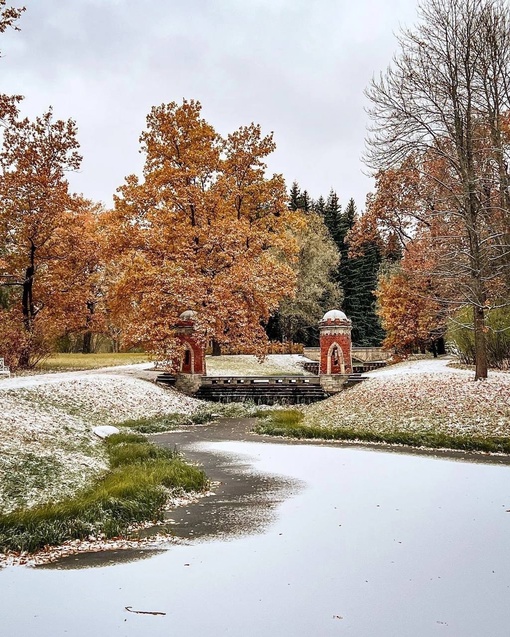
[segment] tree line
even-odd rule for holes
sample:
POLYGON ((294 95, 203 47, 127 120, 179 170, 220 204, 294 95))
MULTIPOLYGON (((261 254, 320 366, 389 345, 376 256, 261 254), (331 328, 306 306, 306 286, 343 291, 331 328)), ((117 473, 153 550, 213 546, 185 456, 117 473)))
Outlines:
MULTIPOLYGON (((380 340, 378 333, 371 333, 370 325, 357 320, 363 301, 359 285, 354 295, 348 290, 345 264, 367 278, 370 320, 375 321, 370 288, 375 269, 366 267, 372 256, 356 260, 347 259, 345 237, 356 215, 353 201, 343 214, 334 193, 311 209, 302 195, 291 192, 289 200, 282 175, 267 176, 265 158, 276 149, 272 135, 264 135, 257 124, 249 124, 223 137, 201 116, 201 103, 191 100, 152 107, 139 141, 145 160, 142 176, 128 175, 114 197, 114 206, 110 210, 71 191, 66 173, 80 169, 81 159, 76 122, 54 118, 51 108, 32 121, 21 116, 22 96, 1 96, 2 145, 0 151, 0 354, 13 369, 31 367, 56 348, 91 352, 102 339, 115 349, 140 346, 171 365, 180 359, 179 344, 174 338, 173 327, 183 310, 197 310, 197 329, 205 343, 212 341, 217 349, 233 347, 263 355, 270 337, 313 343, 318 321, 325 310, 346 301, 362 343, 380 340)), ((12 9, 0 0, 1 30, 16 26, 23 9, 12 9)))

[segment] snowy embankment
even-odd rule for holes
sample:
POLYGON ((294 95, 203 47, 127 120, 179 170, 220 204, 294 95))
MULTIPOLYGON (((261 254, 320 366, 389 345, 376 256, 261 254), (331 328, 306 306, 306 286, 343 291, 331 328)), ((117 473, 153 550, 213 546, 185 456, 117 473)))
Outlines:
POLYGON ((29 507, 73 494, 107 469, 107 464, 102 444, 92 430, 96 425, 113 424, 127 420, 175 413, 190 414, 197 410, 202 403, 172 390, 164 389, 144 380, 111 374, 60 374, 58 380, 52 375, 34 377, 35 383, 29 378, 12 379, 0 381, 0 511, 5 513, 19 507, 29 507))
POLYGON ((381 433, 399 430, 411 432, 424 432, 431 431, 452 435, 473 435, 485 437, 510 436, 510 373, 490 372, 488 380, 474 382, 474 372, 449 368, 447 359, 406 362, 367 374, 370 379, 325 401, 305 408, 305 425, 321 427, 342 427, 381 433))
MULTIPOLYGON (((58 373, 0 379, 0 511, 6 513, 18 507, 28 507, 69 496, 88 484, 107 469, 107 462, 102 444, 93 431, 94 426, 115 424, 130 419, 147 418, 171 414, 193 414, 204 403, 169 389, 164 389, 140 378, 154 379, 156 375, 150 364, 142 364, 88 371, 58 373)), ((254 356, 236 356, 208 357, 207 363, 209 375, 250 375, 303 374, 302 357, 273 355, 260 364, 254 356)))

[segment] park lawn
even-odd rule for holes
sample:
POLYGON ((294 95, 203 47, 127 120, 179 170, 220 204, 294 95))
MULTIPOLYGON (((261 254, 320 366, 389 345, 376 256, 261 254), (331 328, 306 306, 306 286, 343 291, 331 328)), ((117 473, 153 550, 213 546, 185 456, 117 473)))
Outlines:
POLYGON ((36 370, 41 372, 56 371, 66 371, 96 369, 115 366, 126 365, 130 365, 139 363, 150 362, 150 358, 148 354, 144 353, 96 353, 90 354, 70 353, 56 353, 38 363, 36 370))
POLYGON ((256 356, 250 355, 236 355, 208 356, 206 358, 207 375, 212 376, 273 376, 296 375, 301 376, 309 374, 303 369, 303 362, 307 360, 303 356, 298 354, 284 355, 273 354, 268 356, 262 361, 258 360, 256 356))

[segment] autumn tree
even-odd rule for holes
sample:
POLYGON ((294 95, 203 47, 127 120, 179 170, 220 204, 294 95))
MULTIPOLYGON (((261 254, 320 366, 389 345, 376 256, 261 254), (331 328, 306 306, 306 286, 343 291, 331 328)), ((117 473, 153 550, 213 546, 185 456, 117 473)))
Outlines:
POLYGON ((101 226, 102 216, 104 212, 102 206, 81 197, 73 196, 53 235, 51 255, 44 280, 45 293, 49 298, 46 308, 45 322, 50 323, 61 338, 67 338, 80 344, 80 349, 83 354, 92 353, 94 335, 107 333, 106 297, 107 283, 104 263, 101 226))
POLYGON ((434 281, 416 277, 414 268, 409 266, 405 257, 401 262, 387 261, 380 272, 377 289, 375 293, 378 301, 378 314, 386 334, 383 345, 387 348, 392 349, 398 354, 406 355, 418 350, 424 352, 428 348, 435 356, 445 353, 444 340, 448 307, 439 301, 434 286, 434 281))
POLYGON ((384 177, 384 172, 401 171, 406 166, 420 175, 411 189, 419 188, 419 196, 413 202, 413 194, 402 187, 398 196, 408 200, 410 205, 402 206, 398 215, 391 214, 388 207, 380 206, 393 228, 412 236, 417 225, 423 232, 439 220, 440 234, 432 228, 428 233, 430 245, 443 254, 437 271, 426 273, 430 276, 456 275, 457 286, 449 285, 452 295, 448 300, 472 307, 476 355, 476 379, 485 378, 487 374, 486 328, 485 318, 488 307, 497 301, 491 289, 497 277, 508 281, 509 253, 509 211, 508 136, 506 132, 506 115, 510 106, 508 79, 510 72, 510 11, 507 4, 498 0, 428 0, 419 6, 420 24, 413 30, 404 30, 399 37, 400 51, 385 74, 373 81, 367 93, 372 105, 370 112, 373 122, 368 142, 367 162, 384 177))
POLYGON ((53 120, 51 109, 34 121, 11 118, 3 133, 3 145, 0 156, 0 243, 3 247, 1 286, 12 290, 2 318, 4 325, 9 324, 19 335, 13 338, 19 343, 18 360, 10 362, 15 366, 28 366, 37 351, 43 352, 47 346, 42 343, 46 336, 41 332, 40 314, 49 307, 55 306, 55 289, 47 284, 52 275, 52 266, 66 259, 70 254, 63 254, 59 238, 71 221, 73 204, 64 175, 67 170, 78 169, 81 160, 76 137, 76 127, 73 121, 53 120))
POLYGON ((287 209, 284 179, 279 175, 265 176, 265 158, 276 148, 271 135, 263 136, 258 125, 245 126, 223 138, 201 116, 201 105, 197 102, 184 100, 181 106, 174 102, 153 108, 147 118, 147 128, 140 137, 145 163, 142 180, 132 174, 120 188, 108 221, 110 261, 119 270, 111 291, 110 306, 130 343, 142 343, 162 359, 175 361, 178 355, 172 329, 180 313, 188 309, 197 311, 204 341, 214 338, 219 344, 254 348, 262 352, 267 338, 262 325, 277 307, 281 298, 292 294, 296 278, 293 264, 299 251, 294 235, 296 227, 305 227, 301 213, 287 209))
POLYGON ((7 0, 0 0, 0 33, 5 32, 8 28, 12 28, 15 30, 19 30, 17 22, 21 16, 21 14, 25 11, 25 7, 16 8, 11 6, 7 4, 7 0))
POLYGON ((278 310, 269 321, 267 331, 271 338, 277 338, 290 344, 296 342, 311 346, 318 344, 318 322, 328 310, 340 306, 342 299, 341 290, 337 284, 334 277, 339 260, 339 253, 327 230, 322 216, 311 211, 308 216, 306 229, 298 234, 299 257, 295 266, 297 279, 296 292, 291 298, 287 297, 281 300, 278 310))
MULTIPOLYGON (((25 7, 16 8, 7 4, 7 0, 0 0, 0 34, 11 28, 18 31, 19 27, 17 23, 22 14, 25 10, 25 7)), ((16 117, 17 113, 17 109, 16 104, 22 99, 21 96, 9 96, 4 94, 0 94, 0 121, 4 121, 8 118, 16 117)))

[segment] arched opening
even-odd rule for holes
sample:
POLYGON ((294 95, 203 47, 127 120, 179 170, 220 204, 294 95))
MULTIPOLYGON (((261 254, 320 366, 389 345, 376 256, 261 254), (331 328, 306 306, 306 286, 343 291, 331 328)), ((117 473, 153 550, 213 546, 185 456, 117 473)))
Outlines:
POLYGON ((335 342, 331 344, 328 352, 327 363, 327 374, 345 374, 345 362, 343 352, 339 344, 335 342))
POLYGON ((181 362, 181 372, 183 373, 194 374, 194 354, 192 349, 189 344, 185 343, 185 348, 181 362))

